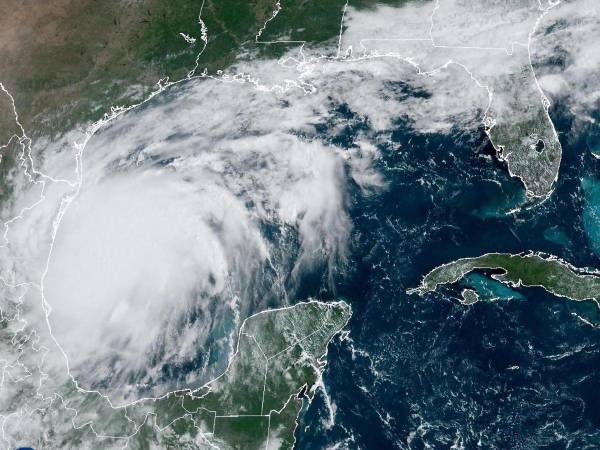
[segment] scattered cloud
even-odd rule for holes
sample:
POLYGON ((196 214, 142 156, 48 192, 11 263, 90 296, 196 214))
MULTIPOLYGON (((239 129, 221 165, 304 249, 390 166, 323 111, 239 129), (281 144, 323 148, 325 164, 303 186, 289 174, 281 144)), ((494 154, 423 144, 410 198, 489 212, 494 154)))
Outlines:
MULTIPOLYGON (((239 63, 220 79, 197 79, 172 87, 154 99, 103 126, 88 143, 82 157, 82 186, 76 197, 77 168, 71 143, 78 137, 74 131, 59 142, 37 141, 38 162, 43 172, 63 181, 46 180, 45 186, 24 177, 14 201, 7 205, 4 217, 17 217, 9 226, 3 251, 2 275, 13 274, 15 281, 40 282, 53 244, 43 288, 53 334, 69 358, 72 373, 84 387, 111 388, 112 396, 138 396, 138 384, 148 383, 156 392, 164 388, 161 371, 198 358, 200 366, 185 380, 192 383, 210 374, 204 352, 223 362, 240 319, 256 309, 287 301, 286 297, 305 273, 324 273, 329 280, 347 262, 352 225, 348 212, 354 182, 364 196, 385 188, 386 180, 377 171, 378 143, 386 140, 402 118, 418 133, 446 133, 456 128, 475 128, 490 104, 490 94, 503 80, 501 75, 527 63, 525 47, 519 46, 518 58, 506 53, 514 42, 521 42, 527 34, 489 25, 494 9, 476 10, 483 20, 471 19, 472 26, 467 31, 460 15, 448 15, 444 6, 435 11, 435 2, 411 3, 402 8, 380 7, 362 10, 347 8, 341 49, 346 58, 288 59, 239 63), (350 119, 338 111, 342 106, 369 127, 357 133, 347 149, 332 144, 332 135, 343 133, 350 119), (453 49, 434 47, 432 36, 436 44, 498 46, 496 50, 453 49), (57 215, 65 211, 54 242, 52 238, 57 215), (451 26, 465 31, 453 37, 451 26), (404 19, 398 28, 395 16, 404 19)), ((579 20, 592 37, 595 25, 578 5, 593 9, 592 2, 582 0, 562 5, 543 19, 544 30, 536 35, 534 56, 540 61, 549 59, 559 43, 569 55, 563 74, 539 66, 541 86, 552 95, 569 97, 574 110, 594 102, 592 75, 596 55, 591 37, 574 31, 579 20)), ((510 14, 528 25, 541 13, 534 2, 520 2, 510 14)))
POLYGON ((595 122, 591 114, 598 106, 600 99, 600 90, 598 86, 598 68, 600 64, 600 49, 596 38, 600 33, 600 8, 595 0, 565 0, 557 7, 552 9, 544 18, 532 42, 532 57, 541 87, 555 103, 559 102, 567 106, 578 120, 595 122))

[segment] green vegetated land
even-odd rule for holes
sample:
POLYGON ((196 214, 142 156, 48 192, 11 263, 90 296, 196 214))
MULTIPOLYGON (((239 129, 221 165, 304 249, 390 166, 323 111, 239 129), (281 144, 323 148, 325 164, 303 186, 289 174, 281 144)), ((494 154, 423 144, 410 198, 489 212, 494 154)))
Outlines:
MULTIPOLYGON (((111 105, 126 105, 138 102, 152 90, 159 79, 169 77, 172 81, 184 78, 197 64, 200 71, 206 68, 210 72, 226 68, 243 52, 270 56, 277 51, 278 45, 256 44, 256 35, 265 26, 259 41, 274 41, 289 40, 320 44, 338 36, 345 0, 320 1, 316 0, 281 0, 279 8, 276 0, 241 1, 237 0, 141 0, 136 2, 83 0, 54 0, 32 9, 18 0, 8 0, 5 11, 0 20, 0 39, 3 43, 0 53, 3 63, 0 67, 0 79, 15 98, 23 126, 32 132, 59 134, 79 123, 100 118, 111 105), (196 41, 190 44, 181 33, 196 41), (202 23, 207 41, 204 45, 202 23)), ((378 3, 405 4, 406 0, 378 2, 367 0, 353 0, 348 4, 358 8, 373 7, 378 3)))
MULTIPOLYGON (((313 388, 325 365, 324 357, 329 342, 346 324, 350 316, 350 308, 344 303, 332 303, 309 302, 283 309, 260 313, 247 320, 241 328, 237 351, 225 373, 199 391, 176 392, 149 405, 153 408, 157 419, 164 426, 176 419, 187 415, 199 429, 212 434, 207 438, 221 447, 251 449, 265 448, 268 440, 279 443, 279 448, 289 448, 293 446, 296 421, 302 405, 302 400, 296 397, 303 389, 307 396, 312 396, 313 388)), ((144 413, 144 407, 132 406, 129 416, 144 413)))
POLYGON ((374 8, 381 4, 399 7, 411 2, 417 2, 422 0, 333 0, 324 1, 320 0, 280 0, 281 8, 275 17, 269 21, 257 41, 270 44, 258 46, 262 55, 273 57, 280 56, 286 51, 297 46, 301 43, 308 47, 314 47, 321 46, 328 41, 331 45, 320 50, 331 57, 337 49, 337 42, 342 24, 342 18, 346 5, 358 9, 374 8))
MULTIPOLYGON (((29 137, 35 139, 42 136, 57 139, 68 131, 100 119, 114 106, 128 106, 140 102, 156 89, 156 82, 167 77, 171 82, 182 79, 193 73, 214 73, 229 66, 240 58, 270 58, 280 56, 292 47, 300 48, 301 42, 317 46, 329 41, 326 47, 336 48, 345 0, 281 0, 279 8, 277 0, 255 0, 242 2, 238 0, 141 0, 133 2, 118 0, 55 0, 41 3, 32 8, 19 0, 7 0, 0 22, 0 81, 14 98, 20 121, 29 137), (292 40, 296 43, 257 43, 257 34, 262 30, 259 42, 292 40)), ((3 145, 15 134, 20 135, 8 97, 0 91, 0 155, 10 151, 3 145)), ((358 8, 371 8, 382 2, 401 6, 408 0, 387 0, 383 2, 368 0, 351 0, 349 5, 358 8)), ((12 167, 14 157, 4 158, 0 165, 12 167)))
POLYGON ((600 306, 600 272, 576 268, 565 262, 554 257, 537 253, 517 254, 491 253, 477 257, 461 259, 438 267, 425 275, 420 285, 416 288, 409 290, 408 293, 417 293, 422 295, 435 290, 439 285, 455 283, 470 272, 479 269, 499 269, 502 273, 491 275, 495 279, 513 286, 522 286, 527 287, 538 286, 555 295, 578 301, 591 300, 600 306))
POLYGON ((471 289, 464 289, 461 294, 462 298, 461 302, 465 305, 471 305, 479 301, 479 296, 475 290, 471 289))
MULTIPOLYGON (((212 73, 231 64, 246 42, 254 42, 255 35, 274 9, 276 0, 256 0, 249 2, 233 0, 141 0, 133 2, 118 0, 56 0, 39 3, 34 7, 19 0, 6 0, 0 20, 0 81, 14 99, 20 122, 35 145, 39 137, 56 140, 69 131, 100 119, 114 106, 129 106, 140 102, 156 89, 157 82, 167 77, 172 81, 183 79, 198 65, 198 73, 206 69, 212 73)), ((23 146, 4 146, 14 136, 21 136, 9 96, 0 90, 0 189, 5 195, 10 189, 8 175, 23 146)))
POLYGON ((133 2, 117 0, 56 0, 32 9, 18 0, 9 0, 8 11, 0 20, 0 38, 4 44, 0 52, 3 62, 0 68, 0 79, 15 98, 22 122, 27 130, 58 134, 79 123, 100 118, 111 105, 126 105, 140 101, 152 90, 159 79, 166 77, 175 80, 183 78, 194 68, 199 54, 199 66, 214 71, 230 64, 245 41, 252 41, 259 28, 271 14, 275 4, 275 0, 257 0, 249 3, 236 0, 144 0, 133 2), (208 42, 205 52, 200 19, 205 23, 208 42), (180 33, 196 40, 189 43, 180 33))
POLYGON ((332 338, 344 328, 351 315, 350 307, 344 302, 327 303, 312 301, 285 308, 259 313, 247 319, 240 329, 237 349, 226 371, 219 377, 199 389, 175 391, 161 398, 141 401, 123 408, 114 409, 94 393, 83 395, 73 391, 67 396, 73 398, 68 405, 78 412, 73 422, 78 429, 71 432, 64 442, 71 444, 88 431, 88 423, 99 436, 131 436, 125 448, 144 449, 150 448, 199 449, 216 445, 219 449, 288 449, 293 447, 296 422, 304 401, 313 397, 315 384, 325 368, 327 347, 332 338))

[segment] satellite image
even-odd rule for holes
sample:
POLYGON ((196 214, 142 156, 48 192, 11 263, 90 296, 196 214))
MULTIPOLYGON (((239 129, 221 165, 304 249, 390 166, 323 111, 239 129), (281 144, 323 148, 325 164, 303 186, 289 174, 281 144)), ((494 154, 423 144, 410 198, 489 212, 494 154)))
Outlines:
POLYGON ((0 450, 175 450, 598 449, 600 444, 600 0, 0 0, 0 403, 0 450))

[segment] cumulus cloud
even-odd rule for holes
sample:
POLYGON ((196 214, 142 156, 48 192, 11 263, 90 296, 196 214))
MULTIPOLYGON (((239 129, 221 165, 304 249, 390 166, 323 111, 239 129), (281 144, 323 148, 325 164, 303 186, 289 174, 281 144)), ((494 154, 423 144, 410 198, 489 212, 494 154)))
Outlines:
MULTIPOLYGON (((154 348, 163 341, 165 330, 175 330, 185 336, 185 324, 178 321, 206 306, 206 299, 223 292, 226 286, 229 266, 252 260, 260 261, 265 256, 260 237, 249 221, 246 211, 230 193, 217 187, 204 191, 161 171, 113 176, 98 184, 86 187, 70 207, 56 239, 45 284, 45 299, 51 306, 50 318, 54 334, 68 354, 73 369, 90 368, 97 372, 98 365, 90 366, 90 357, 110 362, 107 370, 121 372, 125 363, 128 371, 139 371, 147 365, 147 358, 154 351, 166 350, 154 348)), ((194 354, 182 355, 180 350, 176 355, 193 359, 194 354)))
MULTIPOLYGON (((202 382, 219 368, 205 366, 216 358, 222 365, 240 319, 258 309, 283 302, 306 273, 322 273, 329 281, 348 258, 351 224, 347 211, 351 178, 366 195, 386 184, 372 167, 378 156, 376 142, 394 128, 397 117, 409 116, 424 129, 435 129, 437 102, 430 95, 414 96, 410 85, 396 85, 398 78, 417 79, 413 66, 395 58, 357 61, 319 61, 297 66, 269 61, 241 64, 233 70, 249 76, 194 80, 171 89, 102 127, 86 145, 82 158, 82 183, 79 192, 70 183, 50 182, 43 186, 43 201, 25 214, 10 228, 7 260, 19 262, 12 268, 42 282, 53 334, 68 358, 71 373, 83 387, 96 387, 117 397, 139 396, 140 385, 149 385, 152 393, 165 389, 163 373, 181 383, 177 368, 192 360, 196 366, 185 382, 202 382), (335 112, 342 104, 370 125, 348 149, 332 146, 327 137, 343 131, 347 119, 335 112), (56 218, 65 212, 52 242, 56 218), (45 279, 43 275, 52 243, 52 250, 45 279)), ((63 141, 43 154, 44 173, 72 182, 76 181, 71 149, 63 141)), ((39 183, 21 193, 11 213, 39 198, 39 183)))
POLYGON ((538 0, 488 0, 477 2, 466 0, 442 0, 437 3, 436 9, 432 16, 431 35, 436 45, 458 47, 497 48, 511 53, 514 43, 527 44, 529 34, 533 29, 541 11, 549 6, 538 0))
POLYGON ((345 151, 314 138, 300 136, 322 120, 323 96, 306 96, 301 89, 284 95, 257 91, 252 84, 199 80, 173 90, 107 125, 90 140, 83 155, 81 190, 67 210, 56 237, 44 286, 45 300, 51 308, 49 319, 53 333, 67 355, 71 371, 82 386, 101 388, 111 384, 111 395, 129 396, 137 390, 128 380, 141 384, 158 385, 164 368, 193 360, 222 334, 232 339, 240 318, 272 301, 283 302, 287 291, 307 272, 324 270, 330 277, 347 256, 351 225, 347 213, 347 175, 349 171, 366 186, 377 184, 366 163, 354 167, 345 151))
POLYGON ((532 57, 540 84, 552 100, 565 103, 576 117, 584 121, 594 121, 590 114, 596 109, 600 100, 600 91, 598 87, 598 68, 600 64, 600 50, 597 37, 600 33, 600 8, 595 0, 564 0, 560 5, 550 11, 544 18, 532 42, 532 57))
MULTIPOLYGON (((409 3, 403 8, 380 7, 361 11, 347 8, 341 53, 353 48, 347 58, 241 62, 220 79, 196 79, 176 86, 102 127, 86 146, 82 158, 82 185, 78 192, 76 167, 69 134, 58 144, 40 142, 49 148, 39 160, 45 173, 64 181, 26 182, 4 216, 18 217, 8 229, 1 274, 18 274, 14 279, 43 284, 53 334, 67 355, 72 375, 85 387, 97 387, 117 397, 138 396, 144 383, 154 394, 168 387, 161 375, 194 385, 215 373, 209 361, 223 362, 241 318, 258 309, 286 302, 305 273, 319 274, 331 281, 348 259, 351 228, 348 191, 356 185, 364 196, 385 188, 386 181, 376 170, 379 142, 386 141, 400 119, 406 119, 418 133, 445 133, 455 128, 473 128, 489 106, 499 67, 508 72, 527 62, 524 47, 511 56, 504 50, 525 36, 521 32, 510 38, 497 29, 487 36, 490 20, 470 30, 475 43, 503 47, 495 50, 450 49, 433 46, 449 36, 447 28, 431 29, 431 17, 439 21, 446 10, 435 11, 435 2, 409 3), (353 119, 368 125, 344 149, 333 145, 331 137, 342 133, 353 119), (196 364, 191 372, 181 375, 175 371, 190 360, 196 364), (390 16, 404 17, 404 27, 390 26, 390 16), (354 118, 338 114, 341 106, 354 118), (53 233, 64 211, 55 239, 53 233)), ((540 11, 523 1, 521 10, 511 12, 527 24, 540 11)))

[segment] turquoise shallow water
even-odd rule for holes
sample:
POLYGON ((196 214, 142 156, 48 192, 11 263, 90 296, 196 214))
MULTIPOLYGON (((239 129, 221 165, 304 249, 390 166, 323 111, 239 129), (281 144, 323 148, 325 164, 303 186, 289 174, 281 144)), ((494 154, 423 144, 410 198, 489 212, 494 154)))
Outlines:
POLYGON ((476 291, 481 300, 486 300, 490 301, 503 299, 506 300, 510 299, 515 300, 525 300, 525 298, 522 294, 506 285, 493 279, 478 273, 469 273, 464 279, 465 284, 476 291))
MULTIPOLYGON (((331 343, 324 380, 328 396, 319 393, 303 415, 297 433, 299 449, 343 448, 350 449, 496 448, 547 449, 600 448, 600 332, 576 317, 598 315, 592 302, 581 303, 555 297, 540 288, 511 288, 476 272, 455 285, 446 286, 422 298, 405 294, 407 289, 418 285, 423 275, 442 263, 495 251, 513 253, 531 250, 553 253, 579 267, 600 267, 600 160, 592 157, 585 144, 585 136, 576 135, 566 112, 552 112, 564 151, 559 181, 552 196, 543 203, 511 215, 503 212, 519 202, 518 182, 508 176, 504 167, 480 156, 491 151, 485 134, 470 137, 463 133, 447 136, 416 134, 400 120, 393 134, 382 139, 380 169, 390 188, 365 199, 356 194, 352 214, 354 230, 348 277, 336 284, 337 293, 352 303, 353 315, 348 327, 350 340, 331 343), (507 299, 502 301, 481 301, 469 308, 457 301, 463 287, 475 288, 482 300, 507 299)), ((368 123, 359 128, 350 126, 331 140, 345 146, 355 136, 368 131, 368 123)), ((346 107, 344 119, 351 123, 352 114, 346 107)))
POLYGON ((564 247, 568 247, 572 245, 572 244, 565 231, 559 227, 555 225, 548 228, 544 231, 544 238, 550 242, 551 242, 564 247))
POLYGON ((499 188, 494 182, 490 187, 490 182, 486 180, 479 188, 480 192, 479 195, 484 195, 487 199, 485 203, 479 208, 473 211, 473 214, 482 219, 503 217, 522 206, 526 203, 526 197, 524 191, 518 183, 508 184, 499 188))
POLYGON ((600 255, 600 181, 597 179, 590 176, 581 179, 581 184, 585 199, 585 205, 583 213, 583 224, 591 247, 597 255, 600 255))
POLYGON ((600 130, 595 129, 590 132, 586 139, 586 144, 590 152, 596 157, 600 157, 600 130))

